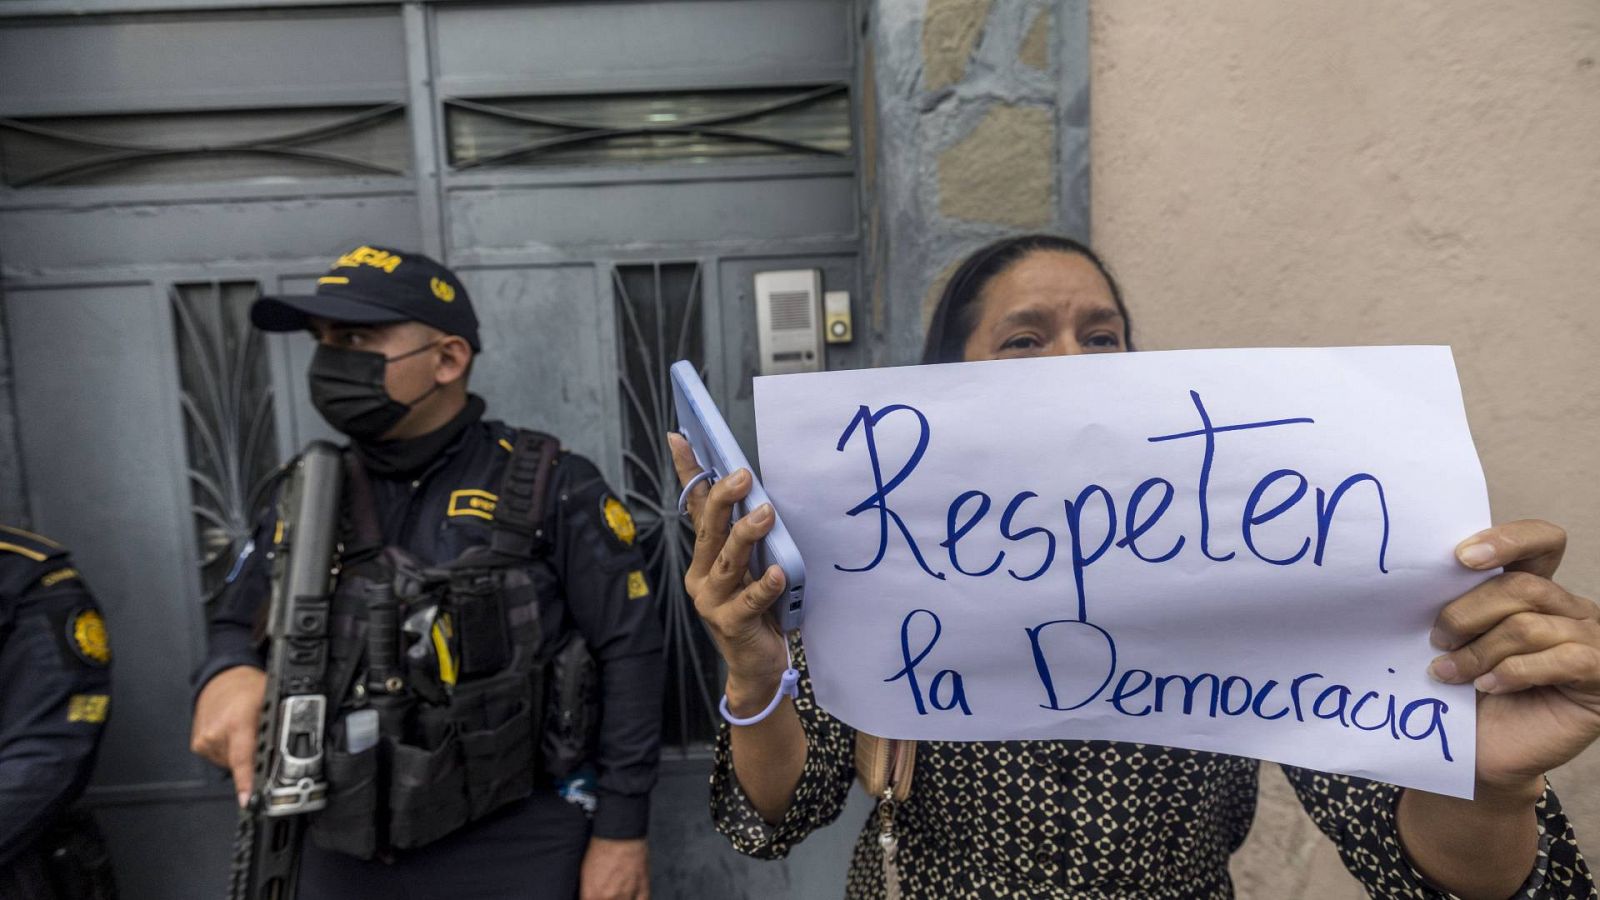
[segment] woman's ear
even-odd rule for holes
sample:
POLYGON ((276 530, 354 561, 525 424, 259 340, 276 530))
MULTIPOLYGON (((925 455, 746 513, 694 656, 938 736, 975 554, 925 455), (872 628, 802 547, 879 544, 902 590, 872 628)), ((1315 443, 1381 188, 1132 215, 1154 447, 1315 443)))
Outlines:
POLYGON ((454 335, 447 335, 440 341, 438 361, 435 374, 436 381, 442 385, 448 385, 458 381, 464 381, 470 369, 473 353, 471 347, 464 338, 454 335))

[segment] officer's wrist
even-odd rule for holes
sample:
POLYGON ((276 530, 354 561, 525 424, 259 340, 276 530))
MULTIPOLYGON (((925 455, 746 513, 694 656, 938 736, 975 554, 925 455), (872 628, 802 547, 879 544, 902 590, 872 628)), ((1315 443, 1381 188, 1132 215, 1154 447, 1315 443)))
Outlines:
POLYGON ((647 837, 649 814, 649 795, 618 794, 601 788, 597 791, 598 801, 591 828, 591 837, 620 841, 639 839, 647 837))

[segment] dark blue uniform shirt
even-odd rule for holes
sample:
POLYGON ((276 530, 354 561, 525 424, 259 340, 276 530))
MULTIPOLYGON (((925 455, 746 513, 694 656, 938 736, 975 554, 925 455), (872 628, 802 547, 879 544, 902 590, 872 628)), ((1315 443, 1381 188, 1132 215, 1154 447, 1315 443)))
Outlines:
MULTIPOLYGON (((548 559, 557 576, 566 621, 582 635, 599 665, 601 713, 596 759, 598 804, 593 819, 593 835, 617 840, 645 836, 649 793, 655 782, 659 748, 663 662, 660 624, 643 573, 644 561, 633 541, 632 522, 593 464, 582 456, 563 452, 550 483, 543 529, 551 542, 548 559)), ((504 423, 479 419, 484 405, 475 396, 451 427, 461 430, 432 461, 403 476, 372 473, 374 499, 385 543, 405 549, 425 564, 449 563, 468 548, 489 543, 493 508, 516 432, 504 423)), ((228 587, 215 602, 209 621, 209 655, 193 680, 197 690, 219 671, 236 665, 262 666, 264 658, 255 627, 271 588, 264 551, 242 558, 228 587)), ((268 547, 271 523, 262 523, 253 546, 268 547)))

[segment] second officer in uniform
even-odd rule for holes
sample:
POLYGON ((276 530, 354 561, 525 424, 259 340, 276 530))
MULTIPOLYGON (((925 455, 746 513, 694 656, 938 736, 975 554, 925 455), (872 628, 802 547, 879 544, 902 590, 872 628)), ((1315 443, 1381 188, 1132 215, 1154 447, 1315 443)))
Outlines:
POLYGON ((89 781, 110 707, 110 646, 102 614, 65 549, 53 540, 0 524, 0 898, 10 900, 76 900, 114 896, 97 831, 86 819, 74 823, 71 807, 89 781))
MULTIPOLYGON (((342 511, 343 557, 330 628, 328 755, 329 808, 313 815, 301 865, 300 900, 421 897, 476 898, 646 898, 649 890, 644 836, 659 747, 662 642, 630 516, 588 459, 560 450, 553 439, 484 418, 486 404, 466 387, 480 342, 471 300, 454 273, 420 254, 363 246, 340 256, 309 297, 262 298, 252 309, 252 322, 268 331, 310 330, 319 342, 308 372, 311 400, 330 425, 350 438, 342 511), (368 672, 364 590, 391 587, 402 611, 403 672, 368 672), (393 691, 380 738, 367 711, 386 683, 393 691)), ((276 522, 263 521, 211 613, 209 657, 198 674, 192 749, 232 772, 242 800, 249 792, 257 716, 263 694, 261 615, 270 592, 268 554, 276 522)))

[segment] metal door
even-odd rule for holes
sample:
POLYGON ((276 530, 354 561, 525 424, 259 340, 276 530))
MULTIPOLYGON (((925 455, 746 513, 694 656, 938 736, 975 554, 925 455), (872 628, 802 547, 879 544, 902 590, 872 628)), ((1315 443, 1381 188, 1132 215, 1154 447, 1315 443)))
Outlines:
MULTIPOLYGON (((40 0, 20 15, 0 11, 0 298, 10 368, 15 455, 0 501, 70 547, 107 610, 116 650, 116 709, 89 799, 109 833, 125 897, 205 897, 220 890, 233 814, 223 777, 188 754, 189 671, 204 652, 203 604, 248 525, 257 484, 276 462, 327 429, 309 408, 302 382, 309 340, 252 334, 243 313, 260 292, 306 290, 337 250, 361 242, 422 249, 460 270, 478 309, 486 348, 473 379, 495 418, 551 431, 596 461, 638 512, 671 641, 667 759, 653 807, 654 891, 660 897, 839 896, 852 826, 835 827, 807 844, 786 867, 739 859, 711 832, 705 790, 716 659, 678 586, 685 549, 663 446, 666 364, 693 357, 753 449, 749 386, 755 358, 753 273, 766 268, 822 268, 826 288, 859 294, 855 11, 850 0, 672 0, 494 5, 455 2, 297 7, 216 2, 99 2, 84 16, 76 2, 40 0)), ((856 349, 830 347, 830 367, 861 364, 856 349)))

